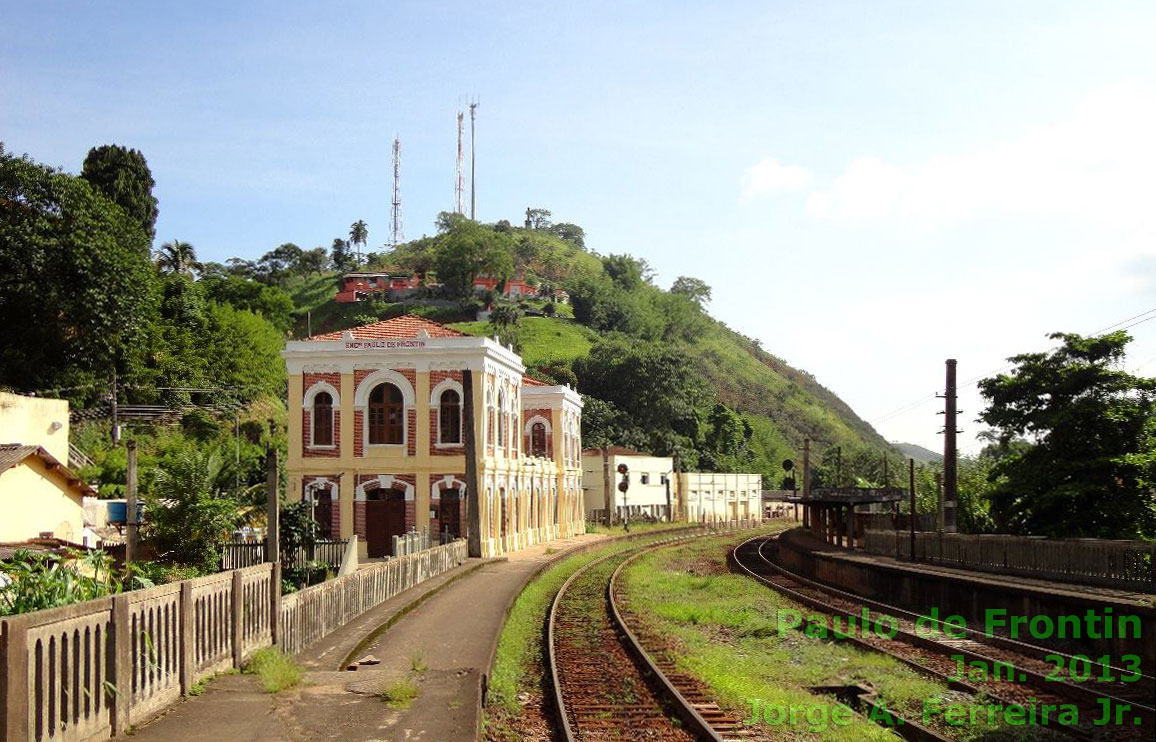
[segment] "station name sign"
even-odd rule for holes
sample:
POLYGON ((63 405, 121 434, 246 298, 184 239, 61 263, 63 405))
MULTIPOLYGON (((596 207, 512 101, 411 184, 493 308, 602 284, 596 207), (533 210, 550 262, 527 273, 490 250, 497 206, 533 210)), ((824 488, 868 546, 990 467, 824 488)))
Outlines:
POLYGON ((408 349, 415 348, 425 348, 425 340, 396 339, 388 340, 359 340, 345 341, 344 348, 348 350, 408 349))

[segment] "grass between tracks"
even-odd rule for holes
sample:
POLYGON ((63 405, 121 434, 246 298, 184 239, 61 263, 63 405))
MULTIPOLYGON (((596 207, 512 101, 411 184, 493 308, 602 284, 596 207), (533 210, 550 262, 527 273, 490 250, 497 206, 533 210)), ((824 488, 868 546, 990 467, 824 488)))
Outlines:
MULTIPOLYGON (((842 644, 810 638, 792 628, 779 635, 776 625, 777 609, 795 609, 806 615, 812 612, 747 577, 728 572, 726 550, 747 536, 732 534, 695 541, 674 549, 666 549, 641 557, 622 573, 625 597, 637 608, 636 613, 657 635, 667 637, 680 668, 703 681, 720 705, 745 720, 751 718, 751 699, 761 699, 765 705, 831 709, 835 700, 809 692, 809 687, 868 683, 876 688, 892 710, 918 722, 924 699, 937 698, 966 703, 970 700, 886 656, 842 644)), ((777 739, 896 740, 890 732, 858 715, 847 726, 835 726, 818 718, 823 714, 816 710, 814 722, 803 711, 794 725, 754 726, 755 731, 777 739)), ((937 729, 961 740, 1030 740, 1037 731, 1027 727, 993 728, 979 725, 937 729)))
MULTIPOLYGON (((502 631, 489 684, 485 721, 488 739, 524 739, 514 730, 522 713, 524 699, 540 697, 545 678, 543 662, 545 625, 551 602, 563 583, 578 569, 596 559, 666 537, 665 529, 679 525, 656 524, 653 535, 629 542, 611 543, 588 552, 564 558, 529 583, 516 600, 502 631)), ((621 528, 616 526, 611 535, 621 535, 621 528)))

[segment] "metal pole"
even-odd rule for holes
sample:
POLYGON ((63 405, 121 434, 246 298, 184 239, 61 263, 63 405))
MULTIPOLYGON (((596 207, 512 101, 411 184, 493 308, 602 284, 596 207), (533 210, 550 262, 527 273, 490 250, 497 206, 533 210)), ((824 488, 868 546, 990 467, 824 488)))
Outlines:
POLYGON ((127 445, 126 498, 126 516, 127 530, 125 562, 127 566, 137 560, 139 519, 138 515, 137 480, 137 450, 135 440, 128 440, 127 445))
POLYGON ((475 130, 475 125, 477 102, 469 104, 470 111, 471 133, 470 139, 471 145, 471 197, 470 219, 475 221, 476 217, 475 177, 476 161, 475 130))
POLYGON ((465 451, 465 466, 467 506, 467 541, 468 555, 472 558, 480 558, 482 553, 480 503, 481 494, 478 482, 474 390, 472 380, 472 370, 466 368, 462 373, 463 397, 463 436, 465 451))
POLYGON ((806 502, 810 498, 811 482, 810 453, 810 439, 805 437, 803 451, 803 498, 804 502, 803 521, 803 527, 808 528, 812 526, 813 514, 811 510, 810 504, 806 502))
POLYGON ((957 446, 957 387, 956 382, 957 360, 947 358, 946 365, 945 415, 944 464, 944 496, 940 501, 940 528, 955 531, 955 505, 958 501, 957 494, 958 487, 957 466, 958 455, 957 446), (951 503, 950 508, 952 516, 950 524, 943 520, 944 501, 951 503))
POLYGON ((910 510, 909 520, 910 530, 910 557, 913 562, 915 560, 916 544, 915 526, 916 518, 915 474, 915 462, 913 458, 909 458, 909 486, 910 490, 909 494, 910 510))

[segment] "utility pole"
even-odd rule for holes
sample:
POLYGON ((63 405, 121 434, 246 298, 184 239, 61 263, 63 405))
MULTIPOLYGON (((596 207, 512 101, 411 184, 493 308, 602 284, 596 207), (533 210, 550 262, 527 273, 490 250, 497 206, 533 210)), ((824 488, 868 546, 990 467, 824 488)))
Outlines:
POLYGON ((401 193, 400 186, 400 164, 401 152, 399 135, 395 135, 393 146, 393 195, 391 217, 391 236, 390 241, 391 247, 396 248, 404 239, 402 228, 401 193))
POLYGON ((266 562, 276 563, 280 561, 279 536, 279 478, 278 457, 276 448, 272 445, 267 448, 266 461, 267 513, 266 562))
POLYGON ((811 487, 810 446, 810 439, 805 437, 803 449, 803 498, 804 502, 803 519, 803 526, 808 529, 812 523, 812 516, 811 507, 808 501, 810 497, 811 487))
POLYGON ((604 506, 606 513, 605 520, 605 524, 608 528, 613 526, 613 503, 615 499, 613 495, 608 449, 607 445, 603 445, 601 449, 603 468, 604 506))
POLYGON ((129 440, 126 445, 127 449, 126 494, 126 516, 127 530, 125 559, 126 567, 137 560, 139 529, 138 502, 137 450, 135 440, 129 440))
POLYGON ((942 473, 936 472, 934 476, 936 484, 936 497, 937 501, 936 520, 936 531, 944 531, 944 493, 943 489, 944 479, 942 473))
POLYGON ((471 147, 471 162, 470 167, 471 171, 470 214, 470 220, 476 220, 476 156, 475 133, 476 110, 478 106, 478 102, 471 102, 469 106, 471 127, 470 143, 471 147))
POLYGON ((946 359, 946 367, 944 449, 944 465, 943 478, 945 493, 940 502, 940 524, 943 529, 952 532, 956 531, 955 514, 958 487, 957 468, 958 457, 957 442, 957 384, 956 380, 957 364, 956 359, 946 359))
POLYGON ((841 446, 836 446, 836 483, 835 485, 837 488, 842 487, 842 455, 841 446))
POLYGON ((465 368, 462 372, 463 398, 463 433, 465 453, 465 470, 467 493, 467 545, 469 558, 480 558, 482 554, 480 503, 480 491, 478 485, 476 430, 475 429, 475 406, 474 389, 472 381, 472 370, 465 368))
POLYGON ((909 458, 909 492, 910 512, 909 516, 910 536, 910 559, 914 562, 916 551, 916 507, 915 484, 915 462, 913 458, 909 458))

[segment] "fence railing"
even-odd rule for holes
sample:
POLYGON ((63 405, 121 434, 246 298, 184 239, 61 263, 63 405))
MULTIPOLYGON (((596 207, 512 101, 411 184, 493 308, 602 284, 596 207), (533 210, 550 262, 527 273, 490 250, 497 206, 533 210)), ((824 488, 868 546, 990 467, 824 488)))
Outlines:
MULTIPOLYGON (((980 535, 928 532, 916 532, 915 557, 918 561, 990 572, 1021 575, 1090 585, 1156 592, 1156 543, 1091 539, 1053 539, 999 535, 980 535)), ((867 552, 883 555, 908 557, 910 553, 910 532, 869 530, 865 534, 864 545, 867 552)))
MULTIPOLYGON (((318 562, 336 569, 340 567, 349 540, 329 539, 317 540, 312 546, 299 547, 292 555, 283 555, 283 567, 301 569, 309 562, 318 562)), ((265 561, 265 540, 246 542, 227 542, 222 545, 222 570, 225 571, 258 565, 265 561)))
POLYGON ((89 741, 124 734, 188 692, 201 678, 241 665, 257 649, 275 644, 290 652, 298 652, 360 614, 413 585, 453 568, 466 560, 466 542, 461 540, 375 565, 283 597, 281 593, 280 565, 267 563, 63 607, 0 619, 0 742, 89 741))
POLYGON ((353 574, 327 581, 283 597, 281 606, 279 643, 285 651, 295 653, 317 641, 362 613, 418 583, 447 571, 465 561, 467 554, 465 540, 458 540, 447 544, 418 551, 414 553, 363 567, 353 574))

